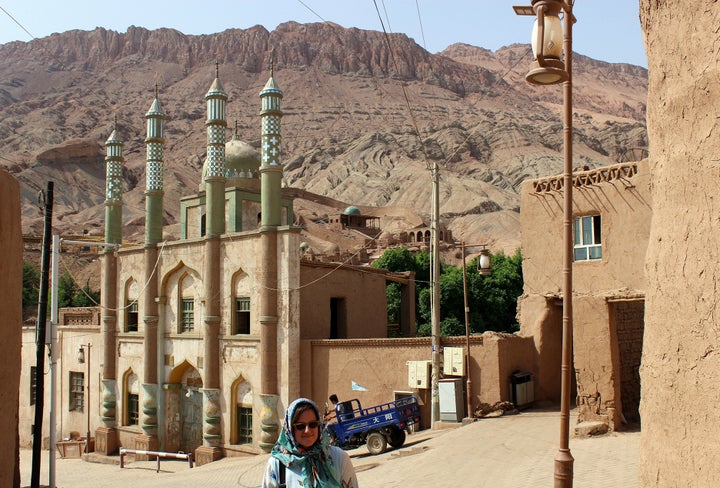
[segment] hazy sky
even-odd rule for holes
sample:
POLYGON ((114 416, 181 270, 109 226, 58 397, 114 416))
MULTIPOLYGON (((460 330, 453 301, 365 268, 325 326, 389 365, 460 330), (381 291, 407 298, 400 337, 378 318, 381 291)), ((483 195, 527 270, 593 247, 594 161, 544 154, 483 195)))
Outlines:
MULTIPOLYGON (((230 28, 244 29, 260 24, 269 30, 286 21, 304 23, 330 21, 342 26, 382 31, 379 11, 386 30, 406 34, 434 54, 454 43, 461 42, 493 50, 515 43, 529 43, 533 17, 517 17, 512 8, 513 4, 530 4, 530 0, 259 0, 208 0, 204 1, 124 0, 117 1, 85 0, 0 0, 0 44, 18 40, 26 41, 73 29, 91 30, 98 26, 124 33, 130 25, 153 29, 163 27, 174 28, 186 34, 211 34, 230 28)), ((647 63, 638 16, 638 0, 576 0, 574 10, 577 21, 573 29, 573 51, 603 61, 629 63, 646 67, 647 63)))

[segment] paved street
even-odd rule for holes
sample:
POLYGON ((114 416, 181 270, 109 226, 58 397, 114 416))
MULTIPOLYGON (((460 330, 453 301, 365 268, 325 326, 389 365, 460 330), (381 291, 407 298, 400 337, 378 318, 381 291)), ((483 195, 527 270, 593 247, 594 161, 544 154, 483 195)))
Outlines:
MULTIPOLYGON (((358 476, 359 484, 364 487, 445 487, 456 486, 504 488, 551 487, 553 483, 553 460, 557 452, 559 437, 559 413, 554 411, 529 410, 515 416, 481 420, 465 426, 440 430, 419 432, 408 437, 404 448, 370 457, 365 447, 350 451, 358 476)), ((57 458, 56 481, 58 488, 83 488, 88 487, 126 488, 130 486, 180 488, 185 487, 242 488, 259 486, 268 455, 226 458, 211 464, 190 469, 186 461, 161 460, 161 472, 156 472, 157 462, 129 462, 123 470, 117 465, 92 463, 77 459, 57 458)), ((591 438, 571 438, 570 448, 575 461, 574 488, 637 487, 637 467, 640 432, 622 432, 591 438)), ((21 455, 22 486, 30 486, 31 450, 22 450, 21 455)), ((48 485, 48 455, 44 450, 41 485, 48 485)), ((576 423, 573 415, 571 426, 576 423)))

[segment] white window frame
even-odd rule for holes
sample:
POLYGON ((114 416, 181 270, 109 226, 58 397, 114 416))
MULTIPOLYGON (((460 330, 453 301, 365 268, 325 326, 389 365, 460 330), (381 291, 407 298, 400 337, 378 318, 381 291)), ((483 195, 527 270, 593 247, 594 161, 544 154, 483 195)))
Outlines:
POLYGON ((573 225, 573 235, 574 243, 573 258, 575 262, 592 261, 602 260, 602 222, 601 217, 598 213, 597 215, 588 215, 575 218, 573 225))

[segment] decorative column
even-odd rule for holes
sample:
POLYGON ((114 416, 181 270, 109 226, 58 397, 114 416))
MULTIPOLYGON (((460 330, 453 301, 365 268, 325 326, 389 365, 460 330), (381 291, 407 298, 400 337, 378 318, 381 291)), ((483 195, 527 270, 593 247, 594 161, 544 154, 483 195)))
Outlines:
MULTIPOLYGON (((158 265, 159 253, 158 245, 162 240, 163 187, 164 129, 165 116, 161 106, 156 85, 155 98, 146 116, 147 121, 146 144, 146 189, 145 193, 146 221, 144 255, 144 274, 146 285, 143 295, 144 349, 141 426, 143 433, 135 437, 135 448, 143 450, 157 450, 159 446, 158 433, 158 397, 157 332, 159 318, 157 300, 159 293, 158 265)), ((148 459, 145 455, 137 459, 148 459)))
POLYGON ((219 330, 221 321, 220 312, 220 268, 221 260, 220 237, 225 231, 225 142, 227 96, 219 79, 219 69, 216 63, 216 77, 205 98, 207 106, 207 146, 205 186, 206 192, 206 227, 204 261, 204 294, 205 300, 203 320, 204 324, 203 393, 203 445, 196 449, 195 456, 198 465, 207 464, 222 457, 222 439, 220 427, 220 413, 219 330))
MULTIPOLYGON (((102 426, 97 429, 95 451, 104 455, 116 453, 118 446, 118 440, 116 410, 116 338, 117 316, 117 247, 105 246, 102 252, 102 288, 101 297, 103 361, 102 380, 101 418, 102 426)), ((116 119, 113 130, 105 144, 106 151, 105 243, 120 245, 122 240, 122 181, 123 145, 117 134, 117 121, 116 119)))
POLYGON ((278 369, 277 365, 278 303, 278 285, 277 250, 278 228, 281 223, 281 210, 282 150, 280 124, 282 116, 281 105, 283 94, 275 82, 271 67, 271 75, 260 95, 262 103, 261 165, 260 169, 261 181, 261 228, 262 264, 259 278, 261 289, 259 322, 261 327, 260 356, 260 367, 261 435, 259 446, 266 452, 270 450, 279 436, 279 422, 277 406, 279 392, 277 375, 278 369))

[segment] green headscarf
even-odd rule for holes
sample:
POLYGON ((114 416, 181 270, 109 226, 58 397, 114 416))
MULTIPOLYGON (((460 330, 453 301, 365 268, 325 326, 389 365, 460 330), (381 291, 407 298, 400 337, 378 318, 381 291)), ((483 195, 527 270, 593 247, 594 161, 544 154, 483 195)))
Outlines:
POLYGON ((316 488, 335 487, 341 487, 338 471, 339 467, 335 467, 329 451, 329 437, 322 425, 318 426, 320 430, 318 441, 308 449, 304 449, 295 441, 292 428, 293 419, 298 408, 303 405, 310 405, 316 414, 316 418, 320 421, 320 413, 318 407, 313 401, 306 398, 298 398, 286 410, 283 428, 278 439, 271 452, 271 456, 277 459, 288 468, 300 467, 304 486, 316 488))

